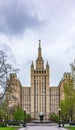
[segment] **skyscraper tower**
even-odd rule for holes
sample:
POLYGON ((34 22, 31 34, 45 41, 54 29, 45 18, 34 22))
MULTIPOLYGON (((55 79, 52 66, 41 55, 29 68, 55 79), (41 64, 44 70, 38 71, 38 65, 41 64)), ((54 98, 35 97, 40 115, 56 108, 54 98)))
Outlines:
POLYGON ((34 65, 32 61, 31 70, 31 116, 36 119, 39 119, 39 115, 40 117, 41 113, 44 117, 44 119, 48 119, 49 118, 50 110, 50 98, 49 100, 50 96, 49 81, 49 66, 47 61, 46 68, 45 70, 44 65, 44 61, 42 57, 41 46, 41 41, 39 40, 38 56, 36 60, 36 68, 34 68, 34 65))

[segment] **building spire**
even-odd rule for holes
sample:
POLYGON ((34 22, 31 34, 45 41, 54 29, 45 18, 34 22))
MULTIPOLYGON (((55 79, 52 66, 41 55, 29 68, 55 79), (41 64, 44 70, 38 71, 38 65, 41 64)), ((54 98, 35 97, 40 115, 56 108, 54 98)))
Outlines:
POLYGON ((41 40, 39 40, 39 48, 41 48, 41 40))
POLYGON ((47 66, 48 64, 48 59, 47 61, 47 66))
POLYGON ((33 65, 33 60, 32 62, 32 67, 33 65))
POLYGON ((41 40, 39 40, 39 44, 38 53, 38 58, 41 58, 42 57, 41 52, 41 40))

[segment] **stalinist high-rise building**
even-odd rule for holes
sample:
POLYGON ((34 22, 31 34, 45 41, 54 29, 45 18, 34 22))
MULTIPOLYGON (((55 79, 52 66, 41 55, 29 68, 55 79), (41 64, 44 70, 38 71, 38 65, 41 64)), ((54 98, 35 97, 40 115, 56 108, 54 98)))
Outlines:
POLYGON ((33 119, 39 119, 40 115, 43 115, 44 119, 49 119, 50 115, 53 113, 57 114, 58 112, 59 104, 59 100, 63 98, 62 94, 63 90, 63 85, 64 81, 68 80, 68 78, 71 78, 70 73, 65 73, 65 79, 63 75, 63 78, 59 84, 58 86, 50 86, 50 80, 49 82, 50 76, 50 74, 48 60, 45 67, 44 65, 44 61, 42 55, 41 45, 41 41, 39 39, 38 54, 36 61, 36 65, 35 66, 32 60, 31 69, 31 80, 30 87, 28 86, 22 86, 19 79, 18 79, 16 74, 15 73, 11 73, 9 78, 8 81, 9 90, 12 90, 7 93, 8 101, 8 106, 11 107, 17 106, 17 105, 22 107, 22 109, 26 109, 26 113, 30 114, 33 119))
POLYGON ((39 41, 38 56, 36 60, 36 68, 34 68, 34 65, 32 61, 31 70, 31 115, 36 118, 40 117, 39 116, 39 114, 44 114, 45 118, 49 118, 48 117, 50 113, 50 96, 49 81, 49 66, 47 61, 46 68, 46 70, 44 66, 44 61, 42 56, 41 47, 40 39, 39 41))

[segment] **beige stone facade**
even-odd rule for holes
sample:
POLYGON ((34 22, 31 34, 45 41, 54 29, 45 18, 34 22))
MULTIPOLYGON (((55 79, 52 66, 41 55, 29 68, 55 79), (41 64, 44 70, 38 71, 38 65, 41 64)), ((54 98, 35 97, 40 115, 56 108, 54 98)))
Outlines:
POLYGON ((20 82, 17 78, 17 75, 15 73, 11 73, 9 79, 7 80, 8 86, 8 90, 6 94, 7 99, 8 107, 9 108, 21 107, 22 105, 22 87, 20 82))
POLYGON ((50 70, 49 65, 47 60, 46 66, 44 66, 44 61, 42 55, 41 45, 41 41, 39 39, 38 56, 36 60, 36 64, 32 63, 34 62, 32 60, 31 69, 31 73, 30 78, 31 76, 31 82, 30 87, 23 87, 18 79, 16 74, 10 74, 10 78, 8 79, 9 93, 7 93, 7 95, 9 102, 9 106, 14 105, 19 105, 23 108, 21 109, 26 109, 26 112, 31 115, 32 118, 35 119, 39 119, 39 115, 43 114, 44 115, 44 119, 49 119, 50 115, 50 114, 54 113, 57 114, 58 112, 59 105, 60 99, 61 101, 64 97, 63 88, 64 81, 65 82, 69 79, 67 78, 71 78, 71 74, 69 73, 64 73, 63 79, 60 81, 59 85, 54 87, 52 86, 50 86, 50 80, 49 82, 50 76, 50 70), (12 92, 11 90, 12 88, 12 92))
POLYGON ((49 118, 50 110, 50 93, 49 88, 50 90, 49 85, 49 66, 47 61, 46 68, 45 70, 44 65, 44 61, 42 57, 42 55, 40 41, 39 41, 38 56, 38 58, 36 60, 36 67, 34 70, 34 65, 32 61, 31 70, 31 116, 36 119, 39 119, 39 115, 42 113, 44 114, 44 118, 46 119, 49 118))
POLYGON ((22 87, 22 109, 25 109, 28 114, 32 113, 31 112, 31 88, 29 87, 22 87))
POLYGON ((50 87, 50 114, 56 113, 57 114, 58 113, 59 103, 59 87, 50 87))

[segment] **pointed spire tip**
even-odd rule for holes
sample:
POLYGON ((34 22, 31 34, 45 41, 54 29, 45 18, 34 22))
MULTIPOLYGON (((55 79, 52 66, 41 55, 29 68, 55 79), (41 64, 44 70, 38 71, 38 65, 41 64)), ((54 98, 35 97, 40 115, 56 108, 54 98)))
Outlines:
POLYGON ((41 50, 41 40, 39 40, 39 44, 38 53, 38 58, 41 58, 42 57, 41 50))
POLYGON ((41 40, 39 40, 39 48, 41 48, 41 40))

